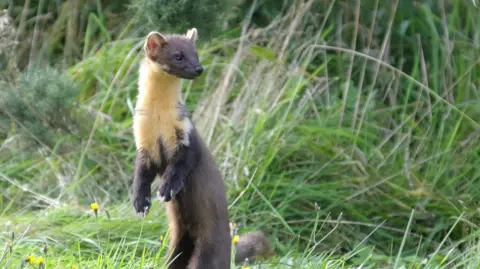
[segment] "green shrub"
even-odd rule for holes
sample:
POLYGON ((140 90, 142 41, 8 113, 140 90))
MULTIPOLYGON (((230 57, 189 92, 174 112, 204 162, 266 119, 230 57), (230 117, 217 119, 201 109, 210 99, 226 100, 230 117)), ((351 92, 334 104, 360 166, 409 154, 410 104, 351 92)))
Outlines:
POLYGON ((1 137, 14 136, 18 139, 14 139, 21 148, 42 144, 49 146, 55 145, 57 135, 61 134, 72 133, 74 123, 75 119, 72 115, 76 97, 78 93, 78 89, 71 77, 50 68, 46 68, 20 74, 18 81, 15 85, 3 82, 2 89, 0 93, 0 133, 1 137))

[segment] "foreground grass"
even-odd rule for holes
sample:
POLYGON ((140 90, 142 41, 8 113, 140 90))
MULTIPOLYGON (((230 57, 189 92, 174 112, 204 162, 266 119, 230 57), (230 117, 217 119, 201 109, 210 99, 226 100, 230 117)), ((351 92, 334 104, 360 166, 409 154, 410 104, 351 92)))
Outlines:
MULTIPOLYGON (((456 1, 444 6, 430 0, 414 4, 409 1, 393 1, 394 4, 363 0, 353 6, 341 1, 322 3, 323 14, 315 21, 309 11, 316 0, 300 4, 262 30, 244 26, 232 29, 223 36, 201 45, 199 55, 208 72, 201 79, 184 83, 184 97, 193 113, 194 122, 214 153, 228 185, 231 218, 246 230, 263 229, 277 249, 278 257, 263 264, 261 268, 477 268, 479 263, 478 218, 478 198, 480 194, 479 69, 480 21, 471 1, 456 1)), ((40 255, 44 243, 49 246, 48 268, 68 268, 73 263, 90 268, 136 268, 162 265, 164 250, 158 236, 165 234, 165 220, 159 203, 144 221, 134 218, 128 201, 135 149, 131 129, 141 39, 120 34, 117 41, 102 31, 92 43, 88 35, 81 59, 66 69, 79 86, 78 105, 73 112, 83 124, 73 133, 62 133, 57 130, 54 144, 19 152, 14 145, 19 139, 16 131, 28 125, 11 116, 7 118, 12 129, 2 145, 0 172, 3 190, 0 202, 4 252, 0 265, 16 268, 30 251, 40 255), (87 206, 96 199, 102 206, 97 219, 87 206), (10 252, 11 231, 15 231, 17 241, 10 252), (105 214, 104 209, 109 209, 110 219, 105 214)), ((106 28, 96 20, 87 27, 106 28)))
MULTIPOLYGON (((34 215, 30 214, 10 219, 1 218, 0 223, 5 229, 0 238, 6 247, 2 255, 1 264, 3 268, 18 268, 30 266, 37 267, 36 260, 41 257, 45 268, 164 268, 168 235, 166 234, 165 217, 159 203, 154 203, 157 210, 153 210, 146 218, 135 217, 131 212, 130 205, 123 205, 109 208, 101 205, 96 215, 88 206, 80 207, 67 206, 34 215), (32 255, 36 258, 31 266, 26 260, 32 255), (10 247, 14 250, 11 254, 10 247)), ((304 252, 293 250, 281 256, 276 256, 271 259, 249 264, 253 268, 391 268, 462 268, 478 268, 479 246, 472 245, 470 249, 463 253, 448 253, 442 250, 433 255, 401 257, 382 255, 372 248, 360 241, 351 252, 337 255, 335 249, 321 254, 315 252, 315 246, 323 241, 314 239, 316 233, 330 234, 333 230, 325 232, 319 224, 313 232, 311 240, 304 252)))

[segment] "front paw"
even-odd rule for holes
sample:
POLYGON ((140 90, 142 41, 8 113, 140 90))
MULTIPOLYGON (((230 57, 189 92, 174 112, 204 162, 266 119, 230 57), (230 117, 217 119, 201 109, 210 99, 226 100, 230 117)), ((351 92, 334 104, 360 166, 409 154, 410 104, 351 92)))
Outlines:
POLYGON ((184 180, 174 179, 176 180, 173 179, 169 180, 165 180, 165 182, 160 186, 158 190, 157 195, 160 201, 167 202, 168 202, 174 198, 180 191, 183 187, 184 186, 183 181, 184 180))
POLYGON ((150 195, 137 195, 139 196, 135 196, 133 200, 133 204, 135 211, 138 216, 143 216, 147 215, 149 210, 151 207, 151 199, 150 195))

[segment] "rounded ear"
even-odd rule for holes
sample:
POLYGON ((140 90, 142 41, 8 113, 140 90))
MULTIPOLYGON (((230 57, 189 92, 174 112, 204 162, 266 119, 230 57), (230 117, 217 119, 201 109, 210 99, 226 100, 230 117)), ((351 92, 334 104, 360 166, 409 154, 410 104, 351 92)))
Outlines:
POLYGON ((164 36, 161 33, 152 31, 152 32, 149 33, 146 39, 144 46, 145 51, 147 52, 163 47, 163 46, 166 42, 166 40, 164 36))
POLYGON ((194 42, 198 39, 198 32, 196 28, 191 28, 193 29, 188 30, 186 34, 187 37, 194 42))

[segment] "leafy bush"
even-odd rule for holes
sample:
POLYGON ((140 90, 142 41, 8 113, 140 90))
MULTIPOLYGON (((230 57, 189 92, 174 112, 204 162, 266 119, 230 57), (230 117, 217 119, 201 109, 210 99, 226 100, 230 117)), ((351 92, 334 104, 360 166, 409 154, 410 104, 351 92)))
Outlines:
POLYGON ((64 133, 72 133, 73 125, 75 120, 71 113, 74 108, 75 98, 78 93, 78 89, 71 77, 50 68, 46 68, 20 74, 17 85, 3 83, 1 88, 3 89, 0 93, 0 134, 2 137, 10 135, 19 138, 15 140, 21 148, 42 144, 49 146, 54 145, 58 132, 64 133))
POLYGON ((155 30, 169 32, 183 32, 192 27, 196 27, 203 37, 207 38, 220 31, 225 20, 226 14, 231 11, 234 5, 232 0, 221 1, 213 0, 206 0, 190 1, 186 0, 178 1, 154 0, 132 0, 131 8, 135 12, 134 23, 141 29, 143 34, 154 29, 155 30))

